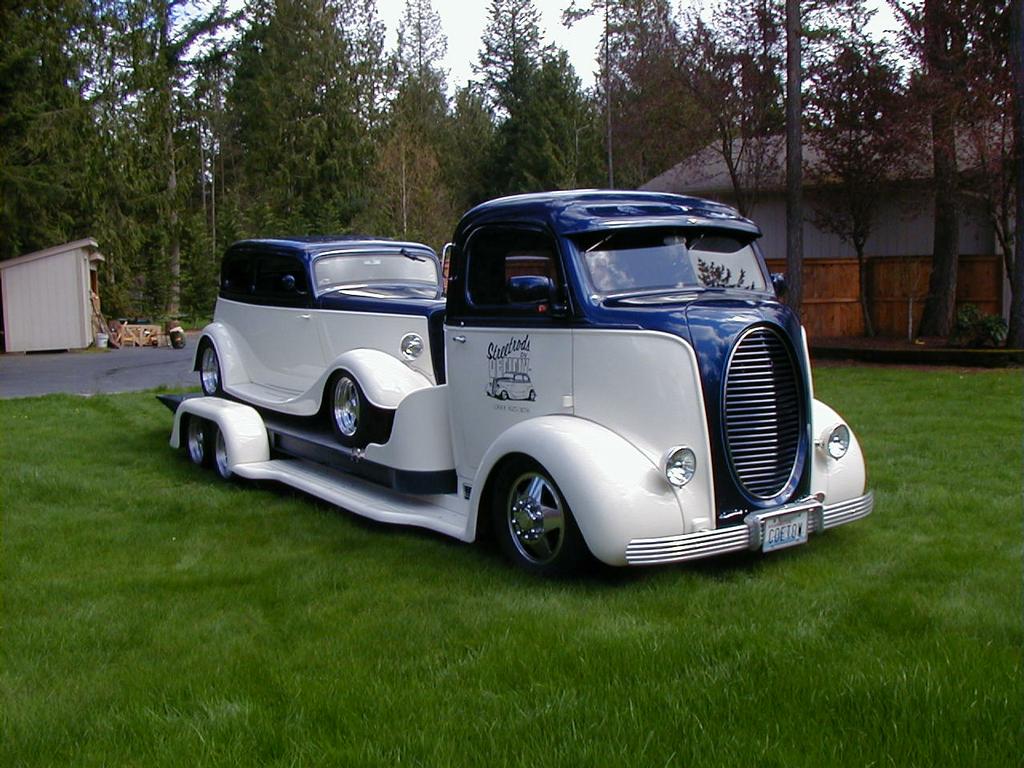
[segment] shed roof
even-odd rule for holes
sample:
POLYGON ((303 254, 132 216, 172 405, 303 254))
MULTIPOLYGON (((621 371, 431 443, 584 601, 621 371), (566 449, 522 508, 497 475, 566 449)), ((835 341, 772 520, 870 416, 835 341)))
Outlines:
POLYGON ((75 250, 87 250, 89 262, 104 261, 105 257, 100 253, 98 243, 92 238, 85 238, 33 252, 0 262, 0 270, 2 270, 30 262, 55 256, 75 250))

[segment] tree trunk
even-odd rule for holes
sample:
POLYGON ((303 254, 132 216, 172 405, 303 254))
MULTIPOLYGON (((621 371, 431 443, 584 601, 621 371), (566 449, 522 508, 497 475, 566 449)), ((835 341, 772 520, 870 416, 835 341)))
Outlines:
POLYGON ((797 314, 801 310, 803 286, 802 275, 803 249, 802 151, 801 108, 801 26, 799 0, 786 0, 787 70, 786 99, 786 188, 787 214, 786 218, 787 238, 787 281, 788 287, 787 302, 797 314))
POLYGON ((932 91, 931 127, 935 192, 933 253, 929 287, 921 322, 919 335, 947 337, 951 332, 956 298, 959 246, 959 205, 957 197, 957 172, 955 120, 957 110, 956 95, 950 85, 951 67, 946 42, 950 36, 947 14, 942 6, 943 0, 925 0, 925 45, 932 91))
POLYGON ((875 335, 870 313, 869 296, 869 291, 867 281, 867 264, 864 252, 864 245, 860 244, 856 246, 856 252, 858 263, 859 291, 859 299, 861 307, 865 331, 865 335, 870 338, 875 335))
POLYGON ((1014 82, 1014 138, 1016 173, 1016 223, 1014 241, 1014 267, 1011 280, 1011 302, 1007 346, 1015 348, 1024 348, 1024 0, 1014 0, 1011 7, 1012 19, 1011 47, 1014 82))
POLYGON ((180 254, 180 235, 174 138, 173 86, 171 81, 173 77, 170 34, 170 20, 171 8, 169 3, 164 3, 160 7, 159 61, 166 66, 161 75, 164 79, 163 85, 165 102, 165 124, 164 149, 168 172, 166 191, 167 203, 168 255, 169 289, 166 312, 173 320, 180 312, 181 263, 180 254))

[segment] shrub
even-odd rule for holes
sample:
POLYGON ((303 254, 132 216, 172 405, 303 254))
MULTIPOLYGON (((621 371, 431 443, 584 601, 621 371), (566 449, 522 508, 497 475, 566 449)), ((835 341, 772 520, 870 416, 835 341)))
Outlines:
POLYGON ((965 304, 958 309, 954 331, 949 342, 954 346, 972 348, 987 348, 1001 346, 1007 337, 1007 325, 1004 319, 998 315, 987 315, 983 313, 973 304, 965 304))

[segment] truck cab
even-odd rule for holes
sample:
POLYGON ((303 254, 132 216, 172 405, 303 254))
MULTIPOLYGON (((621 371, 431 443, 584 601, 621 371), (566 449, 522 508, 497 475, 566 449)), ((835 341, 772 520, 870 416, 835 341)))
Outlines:
MULTIPOLYGON (((448 249, 447 298, 413 312, 407 299, 337 307, 310 282, 317 302, 305 309, 356 315, 320 320, 321 348, 339 353, 320 360, 303 408, 291 414, 309 421, 304 435, 271 424, 265 452, 227 457, 229 472, 299 484, 288 472, 320 471, 314 464, 343 472, 316 481, 333 489, 320 495, 367 516, 428 527, 471 541, 484 534, 495 536, 508 558, 525 569, 545 573, 571 570, 589 556, 616 565, 679 562, 741 549, 773 550, 804 543, 810 534, 863 517, 873 510, 860 447, 847 424, 814 396, 805 336, 797 316, 777 297, 758 244, 759 228, 727 206, 691 197, 639 192, 576 191, 514 196, 484 203, 463 215, 448 249), (338 439, 332 453, 321 433, 316 451, 301 448, 326 421, 338 439), (357 441, 344 439, 344 423, 373 422, 357 441), (406 317, 383 336, 376 331, 396 316, 406 317)), ((258 419, 274 421, 273 403, 249 401, 258 419)), ((229 431, 229 416, 205 417, 193 410, 191 417, 229 431)), ((224 342, 210 332, 207 345, 219 366, 224 342)))

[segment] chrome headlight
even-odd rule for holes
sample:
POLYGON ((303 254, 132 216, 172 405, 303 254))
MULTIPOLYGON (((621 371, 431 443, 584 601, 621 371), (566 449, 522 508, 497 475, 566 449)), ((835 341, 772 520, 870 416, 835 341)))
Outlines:
POLYGON ((847 426, 843 424, 839 424, 832 429, 827 438, 825 445, 827 452, 832 458, 837 460, 842 458, 848 451, 851 439, 850 431, 847 426))
POLYGON ((676 447, 667 451, 662 461, 662 468, 668 482, 675 487, 682 487, 691 481, 695 474, 697 465, 696 456, 693 450, 687 447, 676 447))
POLYGON ((422 354, 424 346, 422 338, 418 334, 410 333, 404 336, 401 340, 400 347, 403 357, 408 360, 413 360, 417 358, 422 354))

